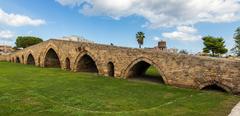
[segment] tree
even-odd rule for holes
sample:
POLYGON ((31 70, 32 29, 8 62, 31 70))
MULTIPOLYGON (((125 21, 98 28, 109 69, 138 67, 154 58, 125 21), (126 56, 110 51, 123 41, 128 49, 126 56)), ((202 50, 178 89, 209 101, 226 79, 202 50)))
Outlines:
POLYGON ((237 55, 238 56, 240 56, 240 27, 238 27, 235 32, 234 35, 235 46, 231 51, 237 55))
POLYGON ((37 44, 41 42, 42 42, 44 41, 40 38, 31 36, 18 36, 15 43, 17 48, 24 48, 37 44))
POLYGON ((136 37, 137 41, 139 45, 139 48, 141 48, 141 46, 142 46, 144 42, 145 34, 142 32, 137 32, 136 37))
POLYGON ((186 50, 180 50, 179 53, 182 54, 188 54, 188 51, 186 50))
POLYGON ((203 52, 206 53, 210 53, 211 51, 212 56, 215 56, 216 54, 220 55, 218 54, 224 54, 228 52, 228 51, 224 44, 225 44, 225 42, 223 38, 219 37, 206 36, 202 38, 204 46, 206 47, 203 48, 203 52))

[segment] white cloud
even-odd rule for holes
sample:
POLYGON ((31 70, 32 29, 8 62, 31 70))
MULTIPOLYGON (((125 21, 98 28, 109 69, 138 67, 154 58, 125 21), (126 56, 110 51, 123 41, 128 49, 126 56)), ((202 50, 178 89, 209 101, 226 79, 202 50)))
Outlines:
POLYGON ((154 39, 152 40, 159 41, 161 40, 161 38, 156 36, 152 38, 154 39))
POLYGON ((0 10, 0 23, 12 26, 24 26, 28 25, 33 26, 37 26, 47 23, 44 20, 40 19, 33 19, 27 16, 16 14, 11 13, 7 13, 1 9, 0 10))
POLYGON ((4 40, 11 41, 14 37, 15 36, 14 33, 8 30, 0 30, 0 40, 4 40))
POLYGON ((176 31, 167 33, 163 33, 162 36, 168 39, 182 40, 185 41, 194 41, 198 40, 202 38, 202 36, 198 34, 198 32, 195 28, 187 26, 179 26, 176 31))
POLYGON ((147 21, 146 24, 150 24, 147 26, 152 28, 169 27, 173 27, 183 25, 193 25, 200 22, 220 23, 236 21, 240 19, 240 4, 238 0, 113 0, 57 0, 56 1, 65 6, 75 6, 79 7, 81 12, 86 15, 103 15, 111 17, 115 19, 118 19, 132 15, 136 15, 144 17, 147 21))

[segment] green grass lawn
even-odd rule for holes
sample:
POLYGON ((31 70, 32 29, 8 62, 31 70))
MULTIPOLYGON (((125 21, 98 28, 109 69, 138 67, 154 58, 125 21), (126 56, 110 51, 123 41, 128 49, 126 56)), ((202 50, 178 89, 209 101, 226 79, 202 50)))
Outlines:
POLYGON ((173 115, 178 116, 226 116, 231 110, 234 105, 240 100, 239 96, 230 95, 225 93, 201 91, 186 89, 181 89, 160 84, 154 84, 142 82, 126 80, 116 79, 108 77, 96 76, 98 75, 83 73, 76 73, 65 71, 58 69, 40 68, 32 66, 2 62, 0 62, 0 116, 15 115, 31 116, 66 115, 116 115, 121 116, 131 115, 144 116, 148 115, 165 116, 173 115))
POLYGON ((146 72, 145 74, 148 75, 155 76, 156 77, 161 76, 158 72, 156 68, 152 66, 150 66, 146 72))

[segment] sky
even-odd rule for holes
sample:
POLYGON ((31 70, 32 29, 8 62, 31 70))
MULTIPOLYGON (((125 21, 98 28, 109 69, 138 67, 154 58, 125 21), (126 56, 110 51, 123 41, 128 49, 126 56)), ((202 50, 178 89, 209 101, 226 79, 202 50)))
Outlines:
POLYGON ((0 44, 7 44, 13 46, 17 36, 36 36, 47 40, 51 38, 56 38, 74 35, 81 36, 97 43, 106 44, 112 43, 115 45, 129 47, 138 47, 138 46, 135 36, 138 31, 144 32, 146 36, 143 47, 152 47, 156 46, 158 41, 162 40, 167 41, 168 48, 184 49, 194 53, 202 51, 203 46, 202 37, 209 35, 217 37, 223 37, 225 40, 227 48, 230 49, 234 46, 234 42, 233 38, 234 32, 240 25, 240 0, 0 0, 0 44))

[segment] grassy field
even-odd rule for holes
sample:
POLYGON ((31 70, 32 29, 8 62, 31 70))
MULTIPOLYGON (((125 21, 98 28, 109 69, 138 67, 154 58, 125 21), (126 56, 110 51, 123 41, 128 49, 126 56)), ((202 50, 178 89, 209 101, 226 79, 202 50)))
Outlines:
POLYGON ((154 84, 142 82, 117 79, 99 76, 93 74, 68 72, 57 69, 49 69, 10 63, 0 62, 0 116, 15 115, 22 115, 26 116, 33 115, 33 116, 64 115, 112 115, 124 116, 128 115, 147 116, 145 115, 168 116, 226 116, 231 110, 234 105, 240 100, 240 96, 235 96, 224 93, 214 92, 200 91, 188 89, 181 89, 160 84, 154 84))
POLYGON ((157 70, 157 69, 152 66, 150 67, 149 67, 145 74, 147 75, 156 76, 156 77, 160 76, 160 75, 157 70))

